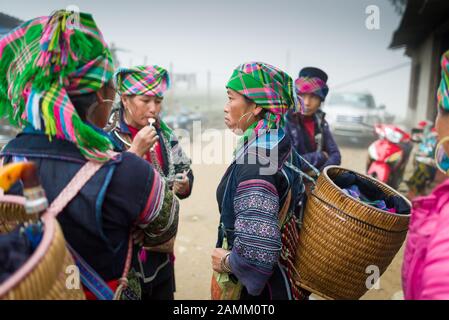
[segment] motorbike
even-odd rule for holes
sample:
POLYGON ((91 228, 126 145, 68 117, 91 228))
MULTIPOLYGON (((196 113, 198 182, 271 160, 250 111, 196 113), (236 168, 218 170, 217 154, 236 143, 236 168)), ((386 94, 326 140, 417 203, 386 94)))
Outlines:
POLYGON ((414 170, 412 175, 406 183, 409 189, 408 197, 413 198, 418 195, 424 195, 427 188, 431 185, 435 178, 436 172, 436 167, 434 159, 434 153, 437 143, 437 135, 432 122, 428 121, 421 121, 416 128, 412 129, 412 141, 419 144, 414 156, 414 170))
POLYGON ((413 144, 411 140, 411 135, 396 125, 386 124, 377 124, 374 127, 378 139, 371 144, 368 149, 367 174, 382 182, 386 183, 394 189, 398 189, 403 179, 404 172, 409 159, 413 144))

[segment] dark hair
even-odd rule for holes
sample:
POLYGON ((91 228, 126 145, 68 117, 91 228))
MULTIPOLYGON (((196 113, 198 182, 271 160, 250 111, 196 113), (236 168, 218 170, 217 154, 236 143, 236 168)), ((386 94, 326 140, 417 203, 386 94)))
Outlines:
POLYGON ((317 78, 321 79, 323 82, 327 83, 328 79, 328 75, 322 70, 318 68, 312 67, 307 67, 300 70, 299 75, 300 79, 302 77, 317 78))
MULTIPOLYGON (((84 121, 88 120, 87 119, 87 115, 90 107, 97 101, 96 92, 91 92, 93 93, 89 93, 78 95, 69 96, 69 97, 81 119, 84 121)), ((115 89, 114 85, 112 81, 110 81, 106 83, 98 90, 102 93, 103 96, 104 92, 104 88, 111 88, 115 90, 115 89)))
POLYGON ((83 121, 87 121, 87 116, 89 109, 89 107, 93 105, 97 100, 96 94, 94 91, 93 93, 81 94, 83 95, 70 96, 70 99, 76 110, 78 114, 83 121))

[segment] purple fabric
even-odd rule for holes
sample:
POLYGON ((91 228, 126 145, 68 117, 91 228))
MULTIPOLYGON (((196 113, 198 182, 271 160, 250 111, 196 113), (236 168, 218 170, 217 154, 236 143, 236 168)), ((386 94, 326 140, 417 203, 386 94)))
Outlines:
MULTIPOLYGON (((328 124, 325 119, 325 114, 320 110, 315 116, 316 127, 318 121, 317 117, 322 117, 321 128, 316 128, 315 132, 321 132, 323 136, 323 151, 327 152, 329 156, 328 160, 323 152, 312 148, 307 132, 301 125, 302 124, 301 115, 292 112, 288 112, 286 118, 286 124, 285 129, 291 140, 293 146, 298 153, 306 160, 321 171, 327 166, 332 165, 341 165, 341 155, 338 147, 331 132, 328 124)), ((307 171, 311 169, 305 165, 302 169, 307 171)))
POLYGON ((272 271, 267 272, 259 269, 250 263, 239 255, 233 250, 229 258, 229 260, 232 272, 239 280, 244 286, 250 295, 257 296, 261 294, 272 274, 272 271))
MULTIPOLYGON (((350 196, 367 204, 370 205, 374 206, 382 210, 389 211, 389 213, 391 209, 387 207, 386 202, 383 200, 379 200, 369 199, 361 193, 360 189, 357 185, 353 185, 349 187, 342 189, 343 192, 350 196)), ((396 212, 397 211, 393 208, 394 212, 396 212)))
POLYGON ((274 266, 277 264, 282 246, 281 239, 281 234, 278 225, 279 201, 279 197, 275 186, 267 181, 259 179, 254 179, 241 182, 238 187, 234 199, 234 209, 236 216, 235 225, 235 238, 230 259, 231 270, 246 288, 249 294, 256 296, 260 295, 272 274, 274 266))

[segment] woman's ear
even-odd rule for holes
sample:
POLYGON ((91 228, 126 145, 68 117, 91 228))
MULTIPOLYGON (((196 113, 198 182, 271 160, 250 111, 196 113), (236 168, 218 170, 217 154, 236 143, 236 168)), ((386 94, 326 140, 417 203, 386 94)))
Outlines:
POLYGON ((126 96, 122 96, 120 97, 122 104, 125 108, 128 107, 128 97, 126 96))
POLYGON ((261 107, 256 105, 254 109, 254 113, 253 111, 254 116, 257 116, 262 112, 263 108, 261 107))
POLYGON ((99 103, 100 105, 103 101, 103 95, 102 97, 103 92, 102 91, 104 90, 99 90, 95 92, 96 97, 98 105, 99 103))

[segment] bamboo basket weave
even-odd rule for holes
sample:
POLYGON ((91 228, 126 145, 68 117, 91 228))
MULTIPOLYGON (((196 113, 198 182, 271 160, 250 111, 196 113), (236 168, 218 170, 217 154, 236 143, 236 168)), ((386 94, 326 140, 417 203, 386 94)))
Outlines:
POLYGON ((0 234, 8 233, 14 229, 18 224, 29 221, 37 221, 37 215, 30 215, 25 212, 25 198, 20 196, 6 195, 2 195, 0 198, 0 234))
MULTIPOLYGON (((366 293, 371 283, 368 278, 372 273, 368 267, 377 266, 381 276, 401 247, 406 237, 410 215, 393 214, 363 203, 345 194, 332 180, 343 173, 353 171, 334 166, 330 166, 325 169, 318 179, 315 187, 307 202, 302 227, 300 233, 295 265, 296 271, 295 279, 301 287, 326 299, 358 299, 366 293)), ((353 172, 362 178, 371 181, 387 195, 401 195, 390 187, 370 177, 353 172)), ((410 202, 403 197, 410 206, 410 202)))
POLYGON ((79 289, 71 289, 67 287, 66 282, 69 275, 65 272, 67 267, 75 264, 71 255, 66 248, 65 240, 61 229, 56 219, 52 217, 43 217, 44 229, 43 238, 36 249, 31 256, 20 269, 16 271, 13 275, 0 285, 0 299, 13 300, 84 300, 85 297, 80 284, 79 289))

